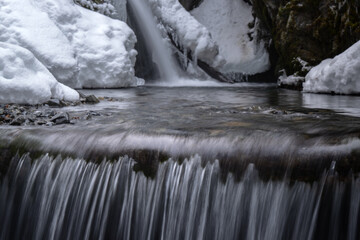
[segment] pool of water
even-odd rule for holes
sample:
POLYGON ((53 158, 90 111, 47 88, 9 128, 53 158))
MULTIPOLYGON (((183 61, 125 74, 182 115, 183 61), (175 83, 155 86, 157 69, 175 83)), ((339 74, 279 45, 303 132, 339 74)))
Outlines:
POLYGON ((357 158, 360 147, 360 105, 360 97, 348 96, 334 96, 310 94, 276 88, 274 85, 245 83, 230 87, 170 87, 148 86, 128 89, 106 90, 82 90, 83 94, 95 94, 100 100, 100 104, 64 108, 62 111, 68 111, 72 117, 85 112, 93 111, 97 113, 88 120, 75 120, 74 124, 49 127, 4 127, 0 129, 2 138, 19 144, 29 150, 67 154, 78 157, 94 159, 111 158, 127 155, 143 159, 145 152, 164 154, 164 158, 181 158, 197 154, 210 161, 217 159, 228 168, 238 168, 241 164, 243 170, 250 163, 257 163, 266 167, 266 169, 283 168, 289 164, 295 165, 307 163, 302 168, 311 171, 314 166, 319 166, 318 175, 324 167, 330 167, 331 161, 337 161, 339 168, 343 167, 345 175, 350 169, 360 169, 357 158))

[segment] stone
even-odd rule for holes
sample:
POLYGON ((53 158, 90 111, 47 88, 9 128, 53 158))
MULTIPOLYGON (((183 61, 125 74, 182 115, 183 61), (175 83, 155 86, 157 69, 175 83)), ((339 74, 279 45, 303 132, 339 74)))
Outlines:
POLYGON ((53 116, 57 115, 57 112, 53 110, 49 109, 46 109, 44 113, 43 112, 42 116, 51 117, 55 117, 53 116))
POLYGON ((40 121, 35 121, 35 125, 43 125, 47 124, 47 121, 43 120, 38 120, 40 121))
POLYGON ((46 122, 45 126, 53 126, 54 123, 52 122, 46 122))
POLYGON ((98 98, 97 97, 93 95, 90 95, 85 97, 85 102, 87 103, 91 103, 93 104, 98 103, 100 102, 98 98))
POLYGON ((64 105, 61 100, 57 99, 51 99, 44 104, 46 104, 53 107, 60 107, 64 106, 64 105))
POLYGON ((79 91, 78 91, 80 98, 85 99, 87 96, 81 92, 79 91))
POLYGON ((90 111, 86 114, 88 115, 95 116, 101 116, 101 114, 94 111, 90 111))
POLYGON ((55 115, 55 116, 50 119, 50 121, 58 125, 59 124, 66 124, 70 123, 70 118, 68 113, 66 112, 62 112, 64 113, 59 113, 55 115))
POLYGON ((9 123, 11 124, 9 125, 19 126, 23 124, 24 122, 25 124, 26 118, 25 116, 19 116, 17 117, 9 123))

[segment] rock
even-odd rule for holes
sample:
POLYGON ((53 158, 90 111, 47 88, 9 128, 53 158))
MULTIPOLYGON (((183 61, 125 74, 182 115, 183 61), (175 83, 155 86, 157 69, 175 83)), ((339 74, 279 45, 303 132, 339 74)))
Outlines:
POLYGON ((185 9, 189 11, 199 6, 200 4, 200 2, 201 4, 203 0, 179 0, 179 1, 183 6, 185 9))
POLYGON ((32 115, 28 115, 30 116, 27 116, 27 120, 30 122, 35 122, 36 120, 36 116, 32 115))
POLYGON ((91 103, 93 104, 98 103, 100 102, 98 98, 97 97, 93 95, 90 95, 85 97, 85 102, 87 103, 91 103))
MULTIPOLYGON (((299 76, 305 76, 309 70, 303 68, 302 61, 308 62, 310 66, 318 65, 321 61, 327 58, 332 58, 345 50, 360 39, 360 15, 357 13, 360 7, 359 0, 348 0, 344 5, 335 0, 316 0, 312 1, 304 0, 300 1, 288 0, 281 1, 277 0, 251 0, 253 7, 253 11, 256 16, 261 22, 263 32, 267 32, 271 39, 274 48, 273 57, 275 59, 272 64, 276 64, 275 74, 278 74, 278 70, 285 69, 287 76, 295 74, 299 76)), ((259 33, 263 36, 267 34, 259 33)))
POLYGON ((57 115, 57 112, 53 110, 49 109, 46 109, 42 115, 41 116, 49 117, 53 117, 53 116, 57 115))
POLYGON ((64 102, 58 99, 51 99, 44 104, 46 104, 53 107, 62 107, 66 105, 64 102))
POLYGON ((22 125, 26 120, 26 117, 24 116, 19 116, 17 117, 13 120, 10 122, 10 125, 18 126, 22 125))
POLYGON ((88 115, 95 116, 101 116, 101 114, 94 111, 90 111, 86 114, 88 115))
POLYGON ((78 91, 80 98, 85 99, 87 96, 81 92, 79 91, 78 91))
POLYGON ((43 120, 38 120, 40 121, 35 121, 35 125, 46 125, 47 123, 47 121, 43 120))
POLYGON ((43 112, 39 111, 35 111, 34 114, 36 117, 39 117, 43 115, 43 112))
POLYGON ((55 115, 55 116, 50 119, 50 121, 58 125, 59 124, 65 124, 70 123, 70 118, 68 113, 66 112, 64 113, 59 113, 55 115))

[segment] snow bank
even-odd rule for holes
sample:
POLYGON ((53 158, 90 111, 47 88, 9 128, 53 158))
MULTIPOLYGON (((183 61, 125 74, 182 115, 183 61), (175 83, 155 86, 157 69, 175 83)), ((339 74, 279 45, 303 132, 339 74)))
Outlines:
POLYGON ((305 76, 305 82, 303 85, 303 92, 327 93, 348 94, 360 94, 360 41, 359 41, 344 52, 332 59, 327 59, 323 61, 317 66, 311 69, 309 73, 305 76))
POLYGON ((191 14, 210 31, 211 35, 218 45, 220 51, 220 55, 225 58, 226 62, 222 69, 223 72, 239 72, 251 75, 254 74, 263 72, 269 69, 270 67, 269 55, 262 42, 257 43, 256 38, 256 31, 252 30, 253 40, 251 40, 248 34, 251 30, 248 26, 249 23, 253 21, 252 11, 252 7, 248 4, 241 0, 204 0, 200 6, 191 11, 191 14))
POLYGON ((70 101, 75 101, 79 99, 79 94, 74 90, 58 82, 42 63, 37 60, 32 53, 24 48, 11 44, 0 42, 0 103, 22 103, 33 104, 45 102, 51 98, 55 98, 70 101))
POLYGON ((54 76, 57 80, 69 86, 79 88, 112 88, 136 85, 137 81, 134 75, 134 68, 136 53, 134 49, 136 38, 133 32, 125 23, 88 10, 74 4, 72 0, 1 0, 0 5, 0 42, 6 42, 21 46, 31 51, 34 55, 54 76))
POLYGON ((7 42, 21 46, 31 51, 39 61, 43 63, 54 75, 59 81, 65 81, 68 79, 74 79, 77 71, 76 64, 75 53, 70 44, 68 39, 56 25, 51 21, 46 13, 37 8, 28 0, 0 0, 0 42, 7 42))
POLYGON ((224 60, 219 54, 218 47, 211 37, 209 31, 188 12, 187 12, 177 0, 149 0, 154 14, 156 15, 166 27, 171 29, 175 32, 177 40, 184 48, 191 50, 195 57, 207 63, 214 68, 219 68, 224 64, 224 60))

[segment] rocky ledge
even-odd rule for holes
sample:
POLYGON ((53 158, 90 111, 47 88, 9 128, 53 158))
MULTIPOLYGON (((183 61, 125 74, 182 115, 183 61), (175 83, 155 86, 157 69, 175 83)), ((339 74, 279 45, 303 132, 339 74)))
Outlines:
POLYGON ((25 126, 50 126, 64 124, 74 124, 78 120, 89 120, 94 116, 98 116, 101 114, 93 111, 82 112, 81 115, 71 116, 68 111, 63 111, 62 108, 70 106, 77 106, 83 104, 94 104, 99 103, 99 99, 92 95, 87 96, 80 93, 80 101, 74 102, 68 102, 56 99, 52 99, 47 102, 43 104, 33 105, 9 104, 0 104, 0 125, 25 126))

